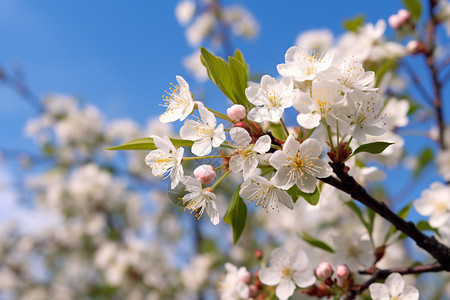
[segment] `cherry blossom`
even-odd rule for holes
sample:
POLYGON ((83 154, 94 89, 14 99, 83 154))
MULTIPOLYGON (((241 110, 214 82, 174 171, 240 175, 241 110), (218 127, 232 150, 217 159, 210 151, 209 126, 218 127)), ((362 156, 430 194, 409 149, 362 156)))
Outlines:
POLYGON ((187 120, 180 130, 180 134, 181 138, 194 141, 192 148, 192 153, 198 156, 206 155, 210 153, 213 147, 219 147, 225 139, 225 133, 223 129, 223 125, 221 123, 216 129, 216 119, 213 113, 208 110, 200 101, 198 104, 198 109, 201 117, 201 121, 187 120))
POLYGON ((169 96, 163 96, 166 102, 162 105, 168 108, 167 109, 166 112, 159 116, 162 123, 174 122, 173 121, 179 120, 183 121, 190 114, 191 114, 194 108, 194 103, 192 95, 189 89, 189 85, 182 76, 176 76, 178 84, 173 87, 171 87, 169 92, 167 92, 169 96))
POLYGON ((152 151, 146 156, 145 161, 148 166, 152 169, 152 175, 160 177, 165 177, 170 176, 171 180, 171 189, 175 188, 181 179, 184 173, 183 168, 181 164, 183 158, 184 148, 180 147, 177 150, 167 135, 162 138, 157 136, 151 136, 154 142, 157 149, 152 151))
POLYGON ((277 171, 275 175, 272 179, 275 186, 286 190, 296 184, 299 189, 306 193, 311 193, 315 190, 317 183, 316 177, 321 178, 327 177, 331 175, 332 171, 331 167, 324 161, 319 158, 322 152, 322 148, 319 142, 314 139, 307 139, 301 144, 295 139, 293 135, 289 135, 283 147, 283 150, 278 150, 273 154, 269 160, 270 163, 277 171))
POLYGON ((386 279, 385 284, 377 283, 372 283, 369 287, 370 294, 373 300, 419 300, 419 292, 415 287, 411 286, 406 286, 402 277, 399 273, 391 273, 386 279))

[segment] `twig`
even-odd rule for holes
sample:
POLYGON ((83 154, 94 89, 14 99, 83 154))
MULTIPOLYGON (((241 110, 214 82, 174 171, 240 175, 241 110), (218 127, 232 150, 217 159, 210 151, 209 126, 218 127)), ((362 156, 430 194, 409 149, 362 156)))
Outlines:
POLYGON ((450 271, 450 248, 440 243, 433 237, 427 236, 416 227, 412 222, 408 222, 404 220, 388 208, 384 203, 380 202, 367 193, 365 189, 355 181, 355 179, 347 173, 349 168, 343 164, 330 163, 334 172, 338 177, 339 179, 332 177, 322 178, 321 180, 352 196, 352 198, 360 202, 387 220, 399 230, 414 240, 418 246, 426 251, 438 261, 442 266, 444 270, 450 271))

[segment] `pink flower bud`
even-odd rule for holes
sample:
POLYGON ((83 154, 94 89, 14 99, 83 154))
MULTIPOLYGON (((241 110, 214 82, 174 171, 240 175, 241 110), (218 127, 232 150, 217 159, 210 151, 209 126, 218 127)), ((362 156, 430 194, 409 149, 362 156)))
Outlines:
POLYGON ((251 285, 249 285, 249 297, 251 298, 255 298, 257 296, 258 288, 253 284, 251 285))
POLYGON ((216 175, 216 173, 214 169, 211 165, 201 165, 194 170, 194 175, 197 180, 201 183, 206 185, 207 184, 211 183, 215 179, 216 175))
POLYGON ((239 104, 236 104, 227 109, 227 114, 231 119, 235 121, 239 121, 243 120, 246 116, 246 110, 244 106, 239 104))
POLYGON ((412 40, 408 42, 406 46, 406 49, 409 54, 414 54, 418 52, 419 48, 419 42, 415 40, 412 40))
POLYGON ((248 285, 251 281, 251 275, 246 269, 245 271, 239 272, 238 279, 240 281, 248 285))
POLYGON ((322 279, 326 279, 330 278, 333 274, 333 269, 331 265, 327 262, 323 262, 319 264, 320 265, 316 268, 315 272, 318 278, 322 279))
POLYGON ((402 23, 402 21, 398 15, 392 15, 388 18, 388 22, 389 26, 395 30, 397 30, 401 27, 402 23))
POLYGON ((336 274, 338 278, 345 279, 350 275, 350 271, 347 265, 345 264, 341 264, 336 267, 336 274))
POLYGON ((402 25, 403 24, 409 21, 411 17, 411 15, 409 11, 405 9, 400 9, 397 14, 397 15, 401 21, 402 25))

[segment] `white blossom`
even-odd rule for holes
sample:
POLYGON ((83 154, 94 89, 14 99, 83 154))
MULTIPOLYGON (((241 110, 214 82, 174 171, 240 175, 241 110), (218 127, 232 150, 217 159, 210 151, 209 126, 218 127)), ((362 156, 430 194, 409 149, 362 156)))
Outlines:
POLYGON ((299 97, 293 103, 294 108, 300 112, 297 117, 297 121, 303 128, 311 129, 319 126, 322 118, 326 120, 331 127, 335 127, 337 122, 339 122, 339 127, 344 130, 347 124, 341 120, 336 118, 336 114, 340 106, 344 99, 340 93, 338 86, 336 83, 320 80, 314 80, 312 84, 312 92, 309 94, 301 92, 299 97))
POLYGON ((243 174, 244 180, 253 174, 258 165, 258 161, 257 157, 261 154, 263 154, 270 150, 271 142, 271 138, 267 135, 262 136, 257 140, 255 144, 250 144, 251 140, 252 140, 249 134, 245 129, 239 127, 235 127, 230 130, 230 135, 233 141, 239 145, 239 147, 236 151, 231 157, 229 162, 229 166, 231 171, 237 173, 243 170, 243 174))
POLYGON ((384 284, 378 283, 372 283, 369 287, 370 295, 373 300, 419 300, 419 291, 415 287, 411 286, 406 286, 402 277, 399 273, 391 273, 386 279, 384 284))
POLYGON ((429 222, 432 227, 438 228, 445 224, 446 221, 450 219, 450 186, 442 184, 441 182, 435 182, 431 184, 429 189, 425 190, 421 193, 421 197, 413 202, 414 207, 418 213, 424 216, 430 216, 429 222))
POLYGON ((196 6, 194 1, 190 0, 183 0, 178 3, 175 8, 175 15, 177 19, 178 22, 182 25, 186 25, 192 18, 195 12, 195 10, 196 6))
POLYGON ((212 223, 216 226, 219 222, 219 214, 217 206, 215 202, 217 196, 212 192, 211 188, 203 188, 200 182, 195 179, 191 177, 186 176, 181 179, 182 183, 185 184, 187 193, 182 199, 184 205, 187 203, 186 208, 192 212, 198 210, 195 215, 199 220, 205 210, 212 223))
POLYGON ((181 179, 184 173, 183 168, 181 164, 183 157, 184 151, 183 147, 176 148, 168 137, 167 135, 162 138, 157 136, 152 136, 154 142, 157 149, 152 151, 147 155, 145 159, 146 163, 152 170, 152 175, 160 177, 165 177, 170 176, 171 180, 171 189, 175 188, 181 179))
POLYGON ((178 84, 173 87, 171 87, 169 92, 167 92, 169 96, 162 96, 166 101, 163 106, 167 107, 167 111, 160 116, 160 122, 165 123, 172 122, 178 120, 183 121, 190 114, 191 114, 194 108, 194 103, 192 95, 189 88, 189 84, 180 76, 176 76, 178 84))
POLYGON ((180 138, 194 141, 192 148, 192 153, 198 156, 203 156, 209 154, 213 147, 219 147, 225 139, 225 133, 223 129, 223 124, 220 124, 216 129, 216 119, 213 113, 208 110, 200 101, 198 104, 198 109, 201 117, 201 121, 187 120, 180 130, 180 138))
POLYGON ((263 177, 259 176, 252 176, 244 181, 238 194, 245 200, 249 202, 255 202, 255 206, 261 205, 264 209, 268 210, 268 205, 273 209, 279 208, 279 202, 292 210, 294 208, 294 204, 292 198, 287 192, 282 190, 278 188, 270 181, 263 177))
POLYGON ((312 193, 316 189, 317 181, 316 177, 321 178, 327 177, 331 175, 332 171, 331 167, 324 161, 319 158, 322 152, 322 148, 319 142, 314 139, 307 139, 301 144, 295 139, 293 135, 289 135, 283 147, 283 150, 278 150, 273 154, 269 160, 270 163, 277 171, 275 175, 272 179, 275 186, 286 190, 296 184, 300 190, 306 193, 312 193))
POLYGON ((285 108, 291 107, 293 102, 299 95, 299 90, 295 89, 292 79, 284 77, 279 83, 272 77, 268 75, 264 75, 261 80, 260 86, 251 86, 246 88, 245 93, 249 101, 256 106, 248 114, 248 118, 253 121, 259 122, 268 121, 274 122, 279 120, 282 116, 285 108))
POLYGON ((382 102, 378 93, 374 92, 366 93, 362 91, 356 90, 348 96, 349 105, 343 110, 349 121, 349 125, 350 129, 344 129, 345 132, 350 134, 360 142, 366 142, 366 135, 379 136, 386 132, 387 120, 385 115, 381 113, 382 102))
POLYGON ((259 273, 259 278, 262 283, 269 286, 277 285, 275 292, 276 296, 282 300, 287 299, 295 292, 296 285, 302 288, 310 286, 315 283, 315 277, 312 269, 309 268, 309 263, 307 255, 303 250, 299 249, 292 255, 282 248, 278 248, 272 251, 270 259, 269 267, 261 269, 259 273))
POLYGON ((218 289, 220 293, 220 300, 231 300, 248 299, 250 290, 248 284, 250 282, 251 276, 245 267, 240 267, 239 269, 231 263, 225 263, 225 267, 226 273, 224 277, 220 281, 218 285, 218 289))
POLYGON ((296 81, 302 82, 302 81, 315 79, 318 74, 327 70, 331 66, 333 56, 329 53, 324 53, 321 55, 314 51, 307 52, 298 47, 294 46, 287 50, 285 57, 285 64, 277 64, 277 69, 280 75, 292 78, 296 81))

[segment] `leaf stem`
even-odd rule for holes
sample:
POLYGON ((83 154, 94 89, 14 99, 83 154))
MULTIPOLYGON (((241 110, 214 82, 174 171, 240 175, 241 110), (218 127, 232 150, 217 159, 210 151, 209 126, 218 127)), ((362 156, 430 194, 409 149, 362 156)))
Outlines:
POLYGON ((183 161, 195 160, 204 159, 221 158, 226 157, 222 155, 216 155, 214 156, 200 156, 196 157, 198 156, 190 157, 183 157, 183 161))
POLYGON ((211 189, 213 190, 219 185, 222 180, 228 176, 231 172, 231 170, 229 170, 216 181, 212 187, 211 185, 211 189))

